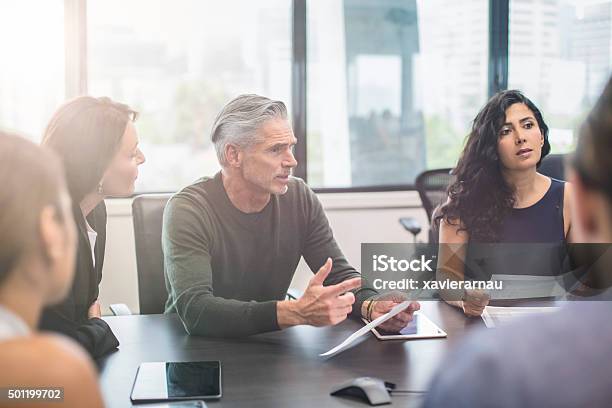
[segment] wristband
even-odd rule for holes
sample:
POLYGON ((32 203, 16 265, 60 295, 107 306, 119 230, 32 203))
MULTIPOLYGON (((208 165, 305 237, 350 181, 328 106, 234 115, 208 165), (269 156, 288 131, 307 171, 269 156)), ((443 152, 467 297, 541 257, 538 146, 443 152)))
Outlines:
POLYGON ((374 303, 374 299, 372 297, 369 301, 366 312, 366 319, 369 321, 373 320, 371 315, 373 310, 374 303))

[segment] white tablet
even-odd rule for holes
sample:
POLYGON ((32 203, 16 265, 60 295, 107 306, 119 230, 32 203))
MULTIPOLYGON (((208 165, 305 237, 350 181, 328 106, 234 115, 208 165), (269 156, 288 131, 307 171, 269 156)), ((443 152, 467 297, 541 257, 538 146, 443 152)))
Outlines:
MULTIPOLYGON (((447 333, 441 329, 421 312, 419 310, 413 314, 413 320, 403 329, 398 333, 390 334, 378 331, 376 328, 371 329, 374 335, 380 340, 414 339, 441 338, 447 337, 447 333)), ((364 319, 363 319, 366 323, 368 322, 364 319)))

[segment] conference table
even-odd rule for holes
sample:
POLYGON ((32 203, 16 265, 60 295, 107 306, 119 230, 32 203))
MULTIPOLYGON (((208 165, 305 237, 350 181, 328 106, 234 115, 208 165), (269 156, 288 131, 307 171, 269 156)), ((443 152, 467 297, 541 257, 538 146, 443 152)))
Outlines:
POLYGON ((394 340, 379 341, 371 332, 364 335, 348 349, 332 357, 325 358, 318 355, 337 345, 364 324, 350 318, 336 326, 320 328, 304 326, 242 338, 209 338, 187 335, 177 314, 104 317, 121 343, 117 351, 98 360, 102 391, 107 406, 111 408, 131 406, 130 393, 139 364, 143 362, 172 361, 220 360, 222 365, 222 381, 223 395, 221 399, 207 402, 208 407, 356 407, 367 405, 356 399, 330 396, 331 387, 353 378, 364 376, 378 377, 397 384, 397 389, 412 392, 393 396, 393 405, 407 407, 418 406, 437 367, 447 350, 471 328, 484 325, 480 318, 466 318, 460 310, 438 301, 421 302, 421 311, 447 333, 449 337, 440 339, 394 340))

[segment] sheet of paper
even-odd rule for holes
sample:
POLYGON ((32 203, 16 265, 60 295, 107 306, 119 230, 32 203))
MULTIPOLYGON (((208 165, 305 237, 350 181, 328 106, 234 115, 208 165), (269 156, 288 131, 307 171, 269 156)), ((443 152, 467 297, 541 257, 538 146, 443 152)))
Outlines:
POLYGON ((482 318, 488 328, 498 327, 509 323, 515 321, 517 318, 531 315, 549 313, 559 310, 559 307, 502 307, 486 306, 482 316, 482 318))
POLYGON ((378 326, 396 315, 407 308, 410 305, 411 301, 405 301, 395 306, 387 313, 379 317, 366 325, 352 334, 340 344, 328 351, 324 353, 320 354, 320 356, 327 357, 335 354, 345 349, 354 341, 358 338, 365 334, 373 328, 378 326))

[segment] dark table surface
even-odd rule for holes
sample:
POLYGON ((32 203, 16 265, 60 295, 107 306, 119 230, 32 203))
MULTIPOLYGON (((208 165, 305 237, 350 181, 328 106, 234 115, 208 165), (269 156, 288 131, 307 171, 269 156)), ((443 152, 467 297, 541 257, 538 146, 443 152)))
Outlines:
MULTIPOLYGON (((130 393, 139 363, 151 361, 176 361, 221 360, 223 396, 220 400, 206 402, 211 407, 334 407, 367 406, 359 401, 329 396, 332 386, 355 377, 372 376, 396 383, 399 390, 425 391, 428 383, 448 348, 463 336, 468 327, 483 326, 481 319, 466 318, 461 311, 441 302, 421 302, 421 310, 434 322, 447 332, 449 338, 402 341, 379 341, 370 332, 361 338, 349 349, 328 359, 318 355, 337 345, 363 324, 353 320, 348 320, 334 327, 316 328, 308 326, 300 326, 281 331, 262 334, 240 339, 214 339, 187 335, 177 315, 140 315, 105 318, 120 341, 119 350, 99 360, 101 387, 107 406, 111 408, 131 406, 130 393)), ((393 406, 418 406, 423 395, 417 394, 393 396, 393 406)))

